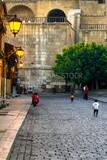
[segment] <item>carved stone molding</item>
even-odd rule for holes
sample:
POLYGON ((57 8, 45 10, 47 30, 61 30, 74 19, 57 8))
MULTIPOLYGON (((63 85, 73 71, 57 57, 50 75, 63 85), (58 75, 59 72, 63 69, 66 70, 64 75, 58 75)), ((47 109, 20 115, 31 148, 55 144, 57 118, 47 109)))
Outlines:
POLYGON ((36 3, 38 1, 36 0, 3 0, 3 2, 8 3, 36 3))

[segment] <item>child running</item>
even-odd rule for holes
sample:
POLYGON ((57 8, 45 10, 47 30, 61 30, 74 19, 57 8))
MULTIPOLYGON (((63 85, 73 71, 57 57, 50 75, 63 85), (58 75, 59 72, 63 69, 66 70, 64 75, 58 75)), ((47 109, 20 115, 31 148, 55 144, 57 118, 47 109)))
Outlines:
POLYGON ((93 104, 93 113, 96 118, 98 116, 99 106, 99 105, 97 98, 93 104))

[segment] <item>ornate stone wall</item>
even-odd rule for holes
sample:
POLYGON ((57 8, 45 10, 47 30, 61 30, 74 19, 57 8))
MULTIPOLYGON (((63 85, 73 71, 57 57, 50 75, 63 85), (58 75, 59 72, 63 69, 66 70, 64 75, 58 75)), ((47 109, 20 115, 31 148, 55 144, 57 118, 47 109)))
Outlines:
MULTIPOLYGON (((106 44, 105 40, 107 35, 107 29, 106 22, 107 18, 106 9, 107 8, 105 3, 98 4, 98 1, 90 0, 78 0, 80 1, 74 0, 37 0, 33 1, 27 0, 27 3, 18 0, 16 4, 13 0, 10 3, 9 0, 6 3, 8 13, 13 14, 16 12, 19 17, 26 17, 27 22, 23 24, 21 30, 15 39, 8 30, 5 38, 7 42, 16 46, 20 46, 25 50, 25 54, 22 60, 24 64, 23 69, 19 69, 19 75, 22 79, 22 83, 28 86, 33 86, 38 90, 42 91, 42 86, 44 86, 43 88, 51 90, 54 85, 62 86, 65 85, 64 81, 61 79, 57 81, 53 74, 52 67, 54 65, 55 59, 57 52, 61 51, 64 47, 77 42, 95 42, 99 44, 106 44), (63 12, 67 21, 58 23, 59 22, 55 22, 51 23, 47 21, 49 14, 54 10, 59 10, 63 12)), ((7 27, 8 29, 8 24, 7 27)))
MULTIPOLYGON (((9 44, 10 42, 10 41, 16 46, 24 48, 25 52, 25 54, 23 58, 22 56, 23 65, 24 63, 23 69, 20 69, 19 72, 19 76, 21 79, 22 83, 26 85, 27 86, 33 86, 37 89, 41 90, 41 86, 45 84, 46 86, 48 83, 48 88, 49 86, 49 85, 52 80, 53 75, 52 70, 53 64, 54 66, 55 58, 56 54, 68 45, 72 44, 70 43, 75 43, 75 32, 71 25, 67 22, 65 23, 59 23, 53 24, 55 23, 47 24, 23 24, 23 26, 20 32, 15 38, 11 36, 11 40, 8 36, 12 33, 7 32, 9 33, 6 36, 6 40, 9 44)), ((51 85, 50 88, 51 90, 51 85)))
POLYGON ((104 16, 105 12, 106 12, 106 8, 105 3, 103 3, 99 4, 98 1, 90 0, 80 0, 79 3, 79 7, 80 7, 82 11, 82 15, 91 16, 93 16, 92 21, 93 21, 94 16, 104 16))
POLYGON ((36 18, 37 17, 47 17, 47 16, 49 12, 50 11, 54 9, 60 9, 64 11, 67 17, 67 15, 70 9, 73 9, 78 8, 78 1, 76 0, 65 0, 67 1, 63 0, 36 0, 33 2, 29 0, 26 4, 26 1, 21 1, 21 0, 16 3, 14 3, 18 0, 14 1, 16 0, 11 1, 7 0, 7 9, 9 12, 12 8, 13 7, 17 5, 20 5, 20 8, 22 4, 23 5, 29 7, 33 12, 36 18), (8 2, 12 2, 13 3, 8 3, 8 2))

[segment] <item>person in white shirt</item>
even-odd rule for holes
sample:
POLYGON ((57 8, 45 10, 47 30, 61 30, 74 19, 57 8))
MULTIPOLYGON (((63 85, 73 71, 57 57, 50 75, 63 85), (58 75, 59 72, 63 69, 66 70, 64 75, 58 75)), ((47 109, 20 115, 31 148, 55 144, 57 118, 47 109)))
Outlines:
POLYGON ((93 111, 94 109, 93 113, 96 118, 98 116, 99 106, 99 105, 97 98, 93 104, 93 111))

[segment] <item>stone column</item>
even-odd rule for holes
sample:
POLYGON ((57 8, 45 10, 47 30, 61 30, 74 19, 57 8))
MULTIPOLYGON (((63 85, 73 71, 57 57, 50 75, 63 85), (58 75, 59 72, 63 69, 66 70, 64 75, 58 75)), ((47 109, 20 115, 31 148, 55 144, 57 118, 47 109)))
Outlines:
POLYGON ((75 23, 76 35, 76 42, 79 42, 80 40, 79 35, 80 23, 80 13, 76 13, 78 14, 75 14, 75 23))
POLYGON ((106 14, 106 19, 107 17, 107 0, 105 0, 105 2, 106 8, 105 6, 106 10, 106 12, 105 10, 106 14))
POLYGON ((80 17, 81 9, 72 9, 68 12, 68 16, 67 17, 70 22, 71 23, 73 28, 74 28, 76 32, 75 39, 76 42, 79 42, 79 35, 80 21, 80 17))

